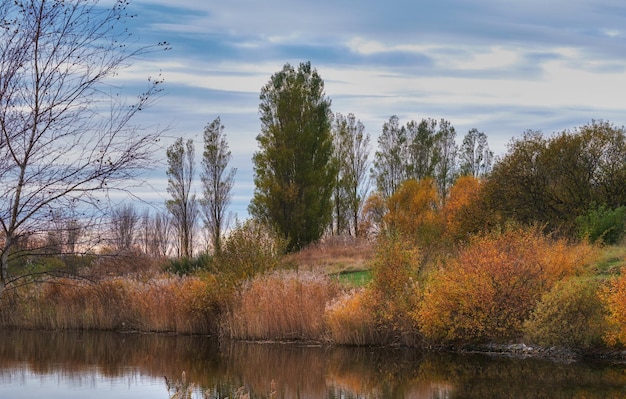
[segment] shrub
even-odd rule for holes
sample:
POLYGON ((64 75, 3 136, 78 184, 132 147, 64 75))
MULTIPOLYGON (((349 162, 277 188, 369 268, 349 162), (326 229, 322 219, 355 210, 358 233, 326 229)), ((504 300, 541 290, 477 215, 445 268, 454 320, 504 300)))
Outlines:
POLYGON ((224 242, 222 251, 213 258, 212 270, 230 283, 235 284, 255 276, 278 268, 286 248, 287 242, 281 239, 273 232, 256 220, 252 219, 237 225, 224 242))
POLYGON ((422 334, 434 344, 466 343, 492 341, 507 341, 521 336, 523 322, 527 319, 542 295, 561 279, 576 274, 593 251, 587 243, 569 247, 564 241, 552 241, 533 229, 511 228, 504 232, 492 234, 476 238, 466 247, 442 270, 435 274, 427 289, 420 309, 417 313, 422 334))
POLYGON ((578 227, 578 233, 581 239, 587 239, 593 243, 600 241, 606 244, 616 244, 623 238, 626 225, 626 205, 615 209, 610 209, 603 205, 595 209, 591 209, 586 213, 576 218, 576 223, 578 227))
POLYGON ((607 312, 606 320, 608 329, 605 338, 605 342, 610 346, 626 345, 626 274, 622 269, 622 274, 618 277, 614 279, 600 291, 600 298, 607 312))
POLYGON ((603 307, 598 295, 599 287, 597 280, 591 279, 570 278, 557 283, 549 292, 544 295, 533 312, 529 320, 525 322, 524 329, 527 337, 533 342, 543 346, 561 346, 585 349, 602 345, 602 337, 606 330, 603 307))
POLYGON ((372 301, 371 305, 379 332, 388 335, 387 341, 409 344, 413 341, 417 328, 412 315, 417 307, 420 297, 417 283, 419 268, 419 251, 397 238, 388 238, 382 240, 379 246, 374 260, 372 264, 373 278, 369 292, 372 301))
POLYGON ((169 264, 166 268, 166 271, 181 276, 189 275, 199 271, 207 268, 211 264, 212 258, 209 254, 203 253, 198 256, 193 258, 183 257, 169 260, 169 264))

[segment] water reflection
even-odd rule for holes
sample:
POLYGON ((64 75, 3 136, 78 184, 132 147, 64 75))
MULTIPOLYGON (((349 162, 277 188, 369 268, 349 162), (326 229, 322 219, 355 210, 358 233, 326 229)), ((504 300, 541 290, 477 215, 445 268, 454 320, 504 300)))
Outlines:
POLYGON ((626 396, 626 367, 617 365, 580 363, 560 364, 534 359, 520 360, 421 352, 405 349, 304 347, 295 345, 222 342, 203 337, 78 332, 68 333, 18 331, 3 331, 0 345, 0 396, 35 397, 35 390, 46 389, 46 397, 53 397, 56 389, 59 397, 69 397, 64 390, 80 395, 88 391, 93 399, 117 397, 148 398, 168 398, 163 376, 176 380, 185 370, 187 379, 216 399, 231 396, 241 386, 255 398, 267 398, 273 387, 279 398, 511 398, 616 398, 626 396))

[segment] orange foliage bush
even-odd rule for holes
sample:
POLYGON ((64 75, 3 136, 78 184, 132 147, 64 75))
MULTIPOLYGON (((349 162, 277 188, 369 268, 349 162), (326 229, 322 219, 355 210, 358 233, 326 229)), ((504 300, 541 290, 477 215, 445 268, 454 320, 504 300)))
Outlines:
POLYGON ((460 176, 451 188, 447 199, 442 210, 445 227, 446 236, 453 242, 461 241, 467 241, 472 233, 480 229, 475 225, 476 221, 472 210, 479 198, 481 186, 480 180, 472 176, 460 176))
POLYGON ((390 238, 381 241, 375 258, 372 264, 373 280, 368 293, 371 297, 371 307, 376 319, 378 331, 387 335, 388 343, 397 343, 412 344, 417 328, 411 316, 418 304, 420 299, 417 279, 419 271, 419 251, 399 239, 390 238))
POLYGON ((438 214, 439 198, 433 178, 426 178, 419 181, 411 179, 403 183, 398 189, 387 201, 388 212, 383 219, 390 229, 412 240, 419 245, 424 246, 432 244, 441 237, 442 224, 438 214))
POLYGON ((600 295, 601 300, 604 305, 607 312, 606 320, 608 325, 608 329, 605 340, 608 345, 615 346, 626 346, 626 270, 622 270, 622 274, 613 280, 605 287, 601 290, 600 295))
POLYGON ((462 342, 506 341, 521 336, 523 322, 527 319, 541 297, 559 280, 578 273, 594 250, 585 243, 572 246, 563 241, 553 241, 533 229, 511 228, 504 232, 476 238, 453 260, 440 272, 436 273, 426 291, 420 308, 416 315, 423 335, 434 344, 462 342))

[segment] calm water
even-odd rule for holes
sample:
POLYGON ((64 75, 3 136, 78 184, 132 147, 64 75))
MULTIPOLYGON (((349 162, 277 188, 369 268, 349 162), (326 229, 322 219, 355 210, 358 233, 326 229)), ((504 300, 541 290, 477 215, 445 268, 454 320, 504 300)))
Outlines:
POLYGON ((203 392, 209 392, 211 398, 232 397, 235 390, 242 387, 256 398, 267 398, 273 386, 278 398, 583 398, 626 398, 626 366, 597 363, 561 364, 533 359, 517 360, 474 355, 422 354, 414 350, 398 349, 329 348, 274 344, 219 343, 209 338, 107 333, 53 333, 14 331, 0 331, 0 398, 102 398, 169 399, 164 376, 171 380, 180 379, 184 370, 188 380, 198 387, 194 397, 201 398, 203 392))

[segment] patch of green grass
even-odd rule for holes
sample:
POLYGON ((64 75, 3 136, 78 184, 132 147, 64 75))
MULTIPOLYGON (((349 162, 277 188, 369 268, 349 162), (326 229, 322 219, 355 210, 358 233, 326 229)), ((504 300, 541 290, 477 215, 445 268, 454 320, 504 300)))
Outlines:
POLYGON ((372 270, 346 270, 348 271, 343 271, 334 275, 340 283, 350 287, 362 287, 368 284, 372 279, 372 270))
POLYGON ((597 262, 592 266, 594 269, 594 274, 607 276, 610 275, 619 275, 622 268, 626 267, 626 246, 607 246, 601 249, 601 253, 597 262))

